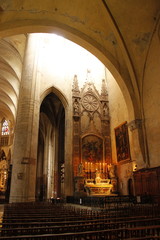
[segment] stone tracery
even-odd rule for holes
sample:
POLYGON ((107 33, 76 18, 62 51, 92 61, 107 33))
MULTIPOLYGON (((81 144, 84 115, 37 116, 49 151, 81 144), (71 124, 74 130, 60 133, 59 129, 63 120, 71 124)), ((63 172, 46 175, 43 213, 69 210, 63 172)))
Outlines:
POLYGON ((108 179, 109 176, 108 171, 108 167, 111 162, 111 153, 110 134, 110 130, 108 98, 107 90, 104 78, 102 82, 101 94, 99 94, 92 81, 88 81, 86 82, 80 92, 79 90, 78 83, 78 79, 76 75, 73 81, 72 97, 73 105, 73 163, 74 169, 75 189, 75 193, 79 193, 83 194, 85 188, 87 194, 96 195, 110 195, 113 186, 111 183, 111 179, 108 179), (84 115, 89 118, 88 125, 84 127, 83 121, 86 121, 83 117, 84 115), (75 103, 78 104, 78 115, 76 112, 75 103))

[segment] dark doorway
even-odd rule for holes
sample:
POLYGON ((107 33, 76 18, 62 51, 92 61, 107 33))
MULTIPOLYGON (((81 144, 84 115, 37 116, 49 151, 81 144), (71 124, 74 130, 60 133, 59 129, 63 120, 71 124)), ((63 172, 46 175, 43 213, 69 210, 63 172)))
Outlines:
POLYGON ((133 180, 130 178, 128 181, 128 192, 130 196, 133 196, 133 180))
POLYGON ((63 105, 59 98, 53 93, 51 93, 46 96, 41 105, 40 110, 39 133, 37 161, 37 173, 36 196, 37 199, 43 201, 53 198, 61 197, 63 194, 63 182, 64 180, 62 171, 64 164, 64 156, 65 122, 65 113, 63 105))

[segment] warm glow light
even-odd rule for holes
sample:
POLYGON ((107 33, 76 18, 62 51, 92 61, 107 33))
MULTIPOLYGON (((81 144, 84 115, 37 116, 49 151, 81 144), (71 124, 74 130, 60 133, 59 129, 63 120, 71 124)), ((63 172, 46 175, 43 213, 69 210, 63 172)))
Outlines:
POLYGON ((52 76, 53 72, 59 76, 64 74, 64 72, 68 72, 69 76, 67 77, 72 77, 72 79, 75 74, 78 76, 79 83, 81 84, 80 88, 86 79, 87 78, 95 83, 98 78, 98 81, 104 78, 104 66, 96 57, 86 50, 78 45, 64 38, 54 34, 37 34, 39 37, 40 42, 41 40, 41 49, 39 55, 40 57, 41 55, 41 67, 45 67, 50 74, 52 76))

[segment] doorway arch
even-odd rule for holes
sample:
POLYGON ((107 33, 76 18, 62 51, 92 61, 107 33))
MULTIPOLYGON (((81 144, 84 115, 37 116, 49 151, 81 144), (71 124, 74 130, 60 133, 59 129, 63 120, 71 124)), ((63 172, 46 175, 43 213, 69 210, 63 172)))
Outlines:
POLYGON ((65 143, 64 145, 65 127, 65 110, 63 105, 61 101, 57 96, 57 95, 52 92, 50 92, 43 100, 40 107, 39 135, 38 140, 37 166, 37 174, 36 195, 36 199, 41 201, 53 198, 61 197, 64 193, 64 174, 63 170, 64 164, 64 149, 65 143))

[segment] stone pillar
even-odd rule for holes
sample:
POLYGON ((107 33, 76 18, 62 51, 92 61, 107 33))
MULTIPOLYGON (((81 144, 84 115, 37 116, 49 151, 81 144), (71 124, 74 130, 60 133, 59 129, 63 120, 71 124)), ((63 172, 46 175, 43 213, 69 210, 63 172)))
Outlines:
POLYGON ((147 161, 145 161, 145 154, 144 141, 142 125, 143 124, 141 119, 136 119, 128 123, 128 126, 130 130, 132 133, 133 148, 134 150, 132 158, 132 161, 133 159, 135 166, 136 164, 138 168, 143 168, 147 166, 147 161))
POLYGON ((14 143, 13 148, 13 153, 12 160, 13 164, 12 171, 11 187, 10 198, 10 202, 19 202, 34 201, 35 199, 36 172, 37 156, 38 129, 39 127, 39 79, 38 62, 40 46, 40 39, 38 39, 36 35, 30 34, 27 41, 25 57, 24 59, 22 75, 17 114, 14 143))
POLYGON ((54 148, 55 146, 54 153, 54 197, 57 198, 58 196, 58 189, 59 185, 58 180, 58 174, 61 174, 59 173, 58 172, 58 138, 59 132, 58 134, 58 129, 56 126, 54 133, 55 140, 55 144, 54 148))
POLYGON ((65 117, 66 115, 65 124, 65 163, 64 172, 65 170, 64 179, 64 195, 67 196, 72 196, 73 194, 73 170, 72 153, 72 133, 72 123, 71 121, 72 117, 72 113, 71 109, 66 108, 65 117))
POLYGON ((49 161, 48 157, 49 151, 49 144, 50 138, 49 140, 50 136, 48 132, 47 133, 46 137, 45 135, 44 148, 43 164, 43 200, 47 200, 48 196, 48 183, 49 167, 49 161))
POLYGON ((43 176, 42 172, 43 170, 43 166, 44 150, 44 146, 41 144, 39 147, 38 151, 37 162, 37 173, 36 188, 36 199, 41 201, 43 198, 43 176))

